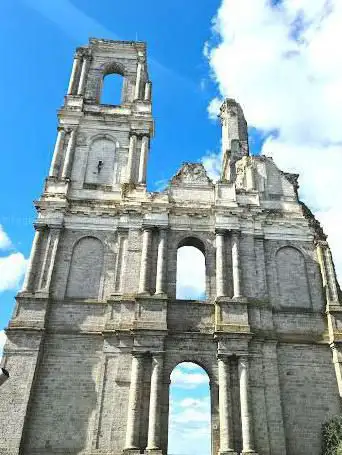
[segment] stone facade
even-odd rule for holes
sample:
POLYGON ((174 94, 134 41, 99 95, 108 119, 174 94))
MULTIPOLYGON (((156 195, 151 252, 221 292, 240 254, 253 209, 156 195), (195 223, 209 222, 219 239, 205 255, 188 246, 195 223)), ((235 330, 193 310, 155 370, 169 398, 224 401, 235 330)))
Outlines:
POLYGON ((270 158, 249 156, 247 126, 240 105, 228 98, 221 107, 223 162, 221 179, 214 185, 201 164, 184 164, 163 192, 151 193, 146 190, 146 163, 154 126, 151 108, 151 83, 148 78, 145 43, 91 39, 88 46, 77 49, 66 100, 58 115, 58 133, 50 171, 41 197, 36 203, 38 214, 31 257, 25 281, 8 328, 3 363, 12 376, 1 388, 0 451, 2 455, 110 454, 135 453, 167 454, 169 391, 170 373, 182 360, 200 364, 210 376, 212 425, 212 454, 320 455, 322 423, 341 412, 342 374, 342 315, 341 298, 329 247, 323 232, 308 208, 297 199, 297 175, 281 172, 270 158), (205 254, 207 301, 176 300, 177 248, 186 245, 195 246, 205 254), (113 72, 124 76, 121 106, 101 105, 102 78, 113 72))

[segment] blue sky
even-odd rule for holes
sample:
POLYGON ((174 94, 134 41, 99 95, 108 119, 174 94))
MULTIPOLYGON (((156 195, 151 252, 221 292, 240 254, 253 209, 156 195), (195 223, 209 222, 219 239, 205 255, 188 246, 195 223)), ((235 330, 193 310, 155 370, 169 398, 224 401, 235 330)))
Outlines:
MULTIPOLYGON (((342 166, 342 134, 340 115, 342 100, 342 53, 332 52, 342 39, 342 3, 338 0, 238 0, 174 0, 170 2, 152 0, 123 2, 118 0, 11 0, 0 4, 0 46, 3 68, 0 74, 2 142, 0 192, 0 349, 4 339, 2 328, 6 326, 13 310, 14 298, 23 275, 33 236, 32 222, 35 216, 33 200, 39 198, 48 169, 56 137, 56 111, 62 104, 68 83, 75 48, 88 42, 88 37, 147 41, 150 77, 153 82, 153 112, 156 122, 156 135, 152 143, 148 171, 148 189, 157 190, 175 173, 183 161, 202 161, 212 177, 216 174, 220 161, 220 127, 215 117, 222 97, 232 96, 241 103, 250 126, 250 142, 252 153, 263 153, 272 156, 281 169, 300 173, 300 195, 314 211, 329 236, 338 275, 342 277, 342 252, 340 234, 342 219, 342 202, 340 196, 340 170, 342 166)), ((185 393, 179 397, 179 403, 190 397, 185 393)), ((204 292, 199 281, 196 291, 204 292)))

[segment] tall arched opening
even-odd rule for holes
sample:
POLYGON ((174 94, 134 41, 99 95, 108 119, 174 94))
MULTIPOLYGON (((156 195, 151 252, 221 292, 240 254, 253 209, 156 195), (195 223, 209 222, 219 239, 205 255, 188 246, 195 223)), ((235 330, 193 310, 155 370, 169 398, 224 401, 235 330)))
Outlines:
POLYGON ((195 363, 189 362, 182 362, 175 367, 170 376, 169 409, 168 442, 168 455, 211 455, 211 413, 210 384, 209 377, 205 370, 195 363))
POLYGON ((117 62, 111 62, 105 65, 100 69, 102 76, 99 80, 97 88, 97 102, 101 104, 116 105, 122 105, 125 101, 127 79, 125 77, 125 70, 123 65, 117 62))
POLYGON ((102 83, 101 104, 116 105, 121 105, 122 103, 123 90, 124 78, 121 74, 113 73, 105 76, 102 83))
POLYGON ((206 273, 206 268, 205 249, 203 243, 198 239, 190 237, 185 239, 179 244, 177 252, 177 265, 176 288, 176 299, 199 300, 206 300, 207 296, 206 273))

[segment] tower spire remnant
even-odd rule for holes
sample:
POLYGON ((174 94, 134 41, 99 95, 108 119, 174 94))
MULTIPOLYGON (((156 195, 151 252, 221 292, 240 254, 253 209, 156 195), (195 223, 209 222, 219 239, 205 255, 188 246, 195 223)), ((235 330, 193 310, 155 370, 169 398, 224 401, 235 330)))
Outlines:
POLYGON ((243 157, 249 155, 248 134, 247 122, 246 122, 243 111, 239 103, 237 103, 233 98, 226 98, 220 108, 219 119, 220 117, 222 128, 222 153, 223 159, 221 179, 225 181, 234 181, 236 172, 235 169, 235 165, 236 161, 243 157))

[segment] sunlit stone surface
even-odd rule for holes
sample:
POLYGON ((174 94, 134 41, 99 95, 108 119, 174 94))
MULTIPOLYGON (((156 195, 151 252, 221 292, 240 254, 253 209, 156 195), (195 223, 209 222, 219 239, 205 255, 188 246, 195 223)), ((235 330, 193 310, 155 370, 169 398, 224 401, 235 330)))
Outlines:
MULTIPOLYGON (((58 129, 50 170, 37 206, 36 232, 25 282, 9 325, 2 364, 10 373, 10 378, 1 386, 0 453, 4 455, 116 455, 145 452, 167 455, 170 396, 170 376, 182 362, 194 362, 206 372, 194 377, 210 379, 206 416, 212 455, 242 453, 266 455, 320 455, 322 426, 325 421, 340 413, 342 320, 340 293, 326 236, 308 208, 297 199, 298 175, 281 172, 271 158, 249 156, 247 126, 240 104, 227 98, 221 106, 223 161, 220 181, 213 183, 200 163, 184 163, 163 192, 149 193, 146 188, 146 169, 150 144, 154 130, 145 43, 91 39, 88 45, 76 50, 67 96, 58 114, 58 129), (115 73, 124 78, 120 105, 100 104, 104 76, 115 73), (177 256, 184 248, 193 248, 198 256, 187 256, 177 265, 177 256)), ((197 399, 185 396, 182 404, 189 416, 196 414, 197 399)))

